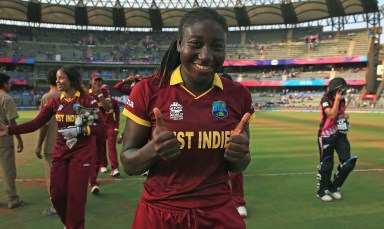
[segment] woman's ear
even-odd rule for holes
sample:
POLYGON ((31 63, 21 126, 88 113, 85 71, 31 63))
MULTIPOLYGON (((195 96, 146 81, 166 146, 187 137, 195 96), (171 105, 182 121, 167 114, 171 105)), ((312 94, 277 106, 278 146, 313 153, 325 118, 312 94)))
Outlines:
POLYGON ((177 51, 180 52, 181 50, 181 41, 180 37, 177 37, 176 41, 177 47, 177 51))

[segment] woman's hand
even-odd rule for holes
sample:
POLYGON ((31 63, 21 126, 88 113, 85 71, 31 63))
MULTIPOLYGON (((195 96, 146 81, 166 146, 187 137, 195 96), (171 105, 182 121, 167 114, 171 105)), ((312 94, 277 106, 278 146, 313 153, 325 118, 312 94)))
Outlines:
POLYGON ((41 146, 37 146, 35 150, 35 155, 38 157, 36 158, 43 159, 43 155, 42 157, 41 151, 41 149, 42 151, 41 146))
POLYGON ((131 81, 135 80, 135 76, 131 75, 129 76, 124 80, 127 81, 131 81))
POLYGON ((250 151, 249 150, 249 139, 247 134, 243 131, 245 124, 249 121, 250 115, 250 113, 246 113, 241 120, 237 126, 233 131, 230 138, 227 146, 225 152, 224 157, 227 161, 232 162, 232 163, 237 162, 244 158, 250 151))
POLYGON ((23 142, 21 138, 17 138, 17 152, 19 153, 23 151, 24 147, 23 142))
POLYGON ((154 112, 156 121, 156 125, 155 129, 152 134, 154 148, 156 152, 162 159, 167 160, 171 160, 176 158, 181 154, 180 149, 180 144, 177 140, 173 132, 168 130, 164 123, 161 112, 158 108, 154 108, 154 112))
POLYGON ((335 101, 336 101, 340 102, 343 96, 341 92, 337 91, 339 92, 336 92, 335 97, 335 101))

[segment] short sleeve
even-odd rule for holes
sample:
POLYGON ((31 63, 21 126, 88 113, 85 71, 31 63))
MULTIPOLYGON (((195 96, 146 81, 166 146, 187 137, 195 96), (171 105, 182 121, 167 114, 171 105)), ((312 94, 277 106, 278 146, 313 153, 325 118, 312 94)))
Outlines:
POLYGON ((142 81, 135 85, 135 86, 132 90, 132 91, 124 107, 123 114, 124 115, 132 120, 137 123, 144 126, 151 127, 151 124, 150 119, 148 116, 148 106, 149 90, 147 84, 146 85, 144 81, 142 81))
POLYGON ((328 108, 332 108, 330 101, 328 97, 325 96, 321 98, 320 104, 321 110, 324 110, 328 108))

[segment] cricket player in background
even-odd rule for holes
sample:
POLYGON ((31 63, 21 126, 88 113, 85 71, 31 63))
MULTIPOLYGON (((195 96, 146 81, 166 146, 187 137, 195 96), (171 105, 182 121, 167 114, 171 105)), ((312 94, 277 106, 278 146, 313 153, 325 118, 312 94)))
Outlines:
MULTIPOLYGON (((110 176, 112 177, 116 177, 120 175, 118 160, 118 156, 116 146, 117 135, 119 134, 120 111, 119 105, 117 100, 113 99, 110 95, 109 86, 107 85, 102 85, 101 90, 107 92, 111 100, 112 107, 113 108, 108 111, 106 111, 106 115, 105 118, 107 126, 107 135, 108 157, 111 165, 111 169, 110 176)), ((108 162, 106 156, 102 156, 102 163, 106 168, 108 164, 108 162)))
MULTIPOLYGON (((92 168, 90 176, 90 180, 91 192, 96 195, 100 192, 99 183, 98 185, 97 178, 99 170, 104 173, 107 172, 107 168, 105 166, 101 167, 101 162, 103 155, 106 155, 106 144, 107 134, 104 130, 100 135, 95 136, 96 140, 96 144, 94 146, 92 157, 92 168)), ((89 93, 97 102, 99 108, 105 120, 106 111, 109 111, 112 107, 111 101, 109 95, 105 91, 103 92, 100 88, 103 83, 103 79, 100 75, 96 73, 92 73, 91 80, 91 88, 89 89, 89 93)))

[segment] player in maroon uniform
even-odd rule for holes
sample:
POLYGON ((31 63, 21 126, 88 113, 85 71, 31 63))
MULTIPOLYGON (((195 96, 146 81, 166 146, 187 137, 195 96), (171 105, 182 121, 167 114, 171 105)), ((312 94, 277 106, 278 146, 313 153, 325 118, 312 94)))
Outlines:
POLYGON ((346 108, 346 103, 343 97, 349 86, 343 78, 338 77, 331 80, 328 86, 328 90, 322 98, 319 106, 321 113, 321 121, 318 133, 318 142, 320 157, 320 164, 318 170, 318 189, 317 196, 324 201, 331 201, 333 198, 338 200, 342 198, 340 191, 341 186, 342 186, 349 174, 354 168, 357 160, 357 156, 351 157, 350 148, 350 144, 347 138, 347 133, 349 129, 349 114, 345 112, 346 108), (335 149, 338 155, 340 163, 335 172, 333 179, 331 181, 332 172, 334 164, 334 153, 335 149))
MULTIPOLYGON (((133 86, 140 80, 133 75, 131 75, 124 79, 114 85, 114 88, 118 91, 125 95, 127 95, 129 96, 131 92, 133 87, 133 86), (127 85, 128 84, 130 85, 127 85)), ((117 138, 117 143, 120 144, 122 143, 122 134, 120 134, 117 138)))
POLYGON ((139 81, 135 76, 131 75, 132 76, 129 76, 125 79, 121 80, 121 81, 114 85, 114 88, 125 95, 129 95, 131 92, 134 85, 139 81), (126 86, 126 84, 131 84, 128 86, 126 86))
POLYGON ((91 151, 94 144, 94 139, 89 136, 101 134, 106 128, 105 122, 100 112, 98 112, 98 118, 92 126, 75 126, 75 121, 78 115, 73 105, 78 105, 88 108, 97 108, 97 103, 83 88, 81 74, 75 67, 69 66, 63 66, 56 73, 56 81, 58 89, 63 92, 59 97, 53 98, 47 102, 35 119, 31 121, 19 125, 9 126, 0 125, 0 136, 8 134, 11 135, 33 132, 43 126, 54 115, 58 124, 59 131, 52 155, 51 182, 50 194, 53 205, 63 224, 69 229, 80 229, 84 228, 85 222, 85 208, 87 193, 87 185, 89 177, 91 162, 91 151))
MULTIPOLYGON (((243 174, 241 173, 229 173, 229 178, 231 186, 232 193, 232 197, 235 205, 238 212, 243 218, 247 218, 247 211, 246 206, 245 208, 246 203, 244 199, 243 180, 243 174)), ((227 73, 225 69, 224 70, 222 77, 223 77, 232 81, 233 80, 231 76, 227 73)))
POLYGON ((228 27, 224 18, 213 9, 207 8, 197 8, 190 11, 181 19, 177 38, 173 42, 163 58, 160 69, 151 77, 136 84, 125 106, 123 113, 127 118, 123 137, 124 141, 121 159, 125 172, 131 175, 139 175, 149 169, 149 173, 144 185, 144 190, 137 208, 132 228, 245 228, 244 221, 238 213, 232 200, 230 187, 228 183, 228 172, 242 172, 250 162, 248 121, 250 117, 254 118, 254 111, 249 90, 240 84, 220 77, 216 72, 221 68, 226 56, 225 48, 228 34, 228 27))
MULTIPOLYGON (((120 109, 117 100, 110 98, 111 100, 112 107, 113 108, 106 112, 106 116, 105 118, 107 126, 107 137, 108 153, 108 157, 110 161, 111 167, 111 169, 110 176, 115 177, 119 176, 120 175, 116 145, 117 136, 119 132, 120 113, 120 109)), ((109 86, 107 85, 101 85, 101 90, 106 92, 109 96, 110 97, 109 86)), ((108 165, 108 161, 106 157, 103 157, 105 161, 104 160, 103 163, 106 167, 108 165)))
MULTIPOLYGON (((104 130, 100 135, 96 135, 96 140, 95 149, 91 151, 93 152, 92 157, 92 168, 89 181, 90 182, 91 190, 92 194, 98 194, 100 191, 99 185, 97 181, 97 178, 99 170, 103 173, 107 171, 106 165, 100 163, 104 160, 101 158, 106 156, 106 146, 107 134, 104 130)), ((99 108, 105 120, 106 111, 109 111, 112 107, 111 101, 108 93, 99 89, 103 83, 102 77, 98 73, 93 73, 91 79, 91 88, 88 93, 96 100, 99 108)))

